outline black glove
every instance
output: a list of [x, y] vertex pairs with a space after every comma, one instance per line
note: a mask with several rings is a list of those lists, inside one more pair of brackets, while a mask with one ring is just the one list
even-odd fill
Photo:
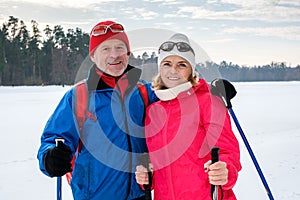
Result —
[[49, 174], [52, 177], [56, 177], [65, 175], [67, 173], [72, 171], [71, 167], [72, 153], [70, 148], [60, 141], [57, 146], [48, 150], [44, 158], [44, 165], [46, 170]]
[[237, 93], [237, 92], [232, 84], [228, 81], [224, 79], [221, 79], [217, 78], [211, 82], [211, 93], [214, 95], [221, 97], [224, 103], [227, 108], [231, 108], [232, 106], [232, 105], [230, 101]]

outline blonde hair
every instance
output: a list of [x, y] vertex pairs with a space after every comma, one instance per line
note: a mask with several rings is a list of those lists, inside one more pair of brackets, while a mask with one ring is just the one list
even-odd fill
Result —
[[[167, 89], [167, 88], [164, 84], [161, 77], [160, 73], [159, 73], [153, 78], [152, 85], [154, 90]], [[199, 83], [199, 74], [196, 72], [194, 72], [193, 76], [192, 73], [188, 79], [188, 81], [190, 81], [193, 87], [197, 86]]]

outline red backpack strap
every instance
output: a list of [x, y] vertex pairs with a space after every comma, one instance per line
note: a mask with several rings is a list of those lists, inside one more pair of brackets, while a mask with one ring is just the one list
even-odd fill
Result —
[[[85, 122], [88, 117], [94, 121], [97, 121], [97, 117], [90, 112], [89, 111], [88, 109], [89, 105], [89, 97], [87, 84], [86, 80], [83, 80], [75, 86], [75, 114], [77, 121], [79, 129], [80, 137], [81, 139], [83, 125]], [[82, 143], [80, 139], [78, 146], [78, 150], [77, 148], [78, 153], [80, 153], [82, 145]]]
[[[77, 121], [78, 124], [80, 137], [78, 145], [76, 151], [75, 155], [73, 157], [71, 162], [72, 168], [73, 169], [76, 158], [81, 151], [82, 147], [82, 143], [81, 139], [82, 129], [84, 123], [87, 117], [88, 103], [88, 95], [87, 84], [85, 80], [84, 80], [75, 85], [75, 99], [74, 103], [75, 107], [75, 114]], [[66, 174], [66, 177], [67, 181], [69, 184], [70, 185], [72, 177], [72, 172], [70, 172]]]
[[86, 119], [87, 115], [88, 102], [88, 98], [87, 85], [85, 81], [80, 83], [75, 86], [75, 115], [77, 120], [80, 133], [81, 135], [83, 125]]
[[142, 83], [138, 83], [137, 85], [137, 89], [138, 88], [143, 100], [145, 107], [146, 108], [149, 104], [148, 92], [146, 86]]

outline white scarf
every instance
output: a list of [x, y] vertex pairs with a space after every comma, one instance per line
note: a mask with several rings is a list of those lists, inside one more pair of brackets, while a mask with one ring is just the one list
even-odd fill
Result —
[[177, 97], [179, 93], [189, 90], [191, 87], [192, 89], [192, 85], [190, 81], [187, 82], [174, 87], [166, 89], [160, 90], [156, 90], [154, 91], [156, 95], [160, 100], [165, 101], [171, 100]]

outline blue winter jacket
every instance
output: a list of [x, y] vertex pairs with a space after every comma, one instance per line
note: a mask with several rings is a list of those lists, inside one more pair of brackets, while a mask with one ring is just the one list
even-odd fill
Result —
[[[89, 112], [93, 114], [98, 119], [93, 119], [87, 118], [83, 126], [81, 137], [83, 147], [74, 164], [71, 186], [73, 194], [75, 200], [108, 200], [115, 199], [122, 200], [133, 199], [144, 196], [144, 192], [136, 182], [134, 173], [136, 166], [140, 164], [139, 158], [143, 152], [147, 152], [143, 127], [145, 107], [141, 94], [136, 85], [141, 74], [141, 70], [130, 66], [126, 69], [126, 74], [128, 78], [128, 87], [122, 100], [120, 90], [109, 87], [99, 76], [95, 71], [95, 66], [91, 68], [87, 81], [89, 97]], [[74, 154], [75, 153], [80, 139], [76, 117], [74, 113], [74, 86], [64, 96], [46, 125], [41, 138], [41, 146], [38, 153], [39, 164], [42, 172], [49, 176], [45, 169], [43, 159], [47, 151], [51, 148], [55, 146], [55, 138], [65, 138], [65, 144], [69, 146]], [[158, 99], [151, 89], [149, 83], [145, 84], [147, 90], [150, 104]]]

